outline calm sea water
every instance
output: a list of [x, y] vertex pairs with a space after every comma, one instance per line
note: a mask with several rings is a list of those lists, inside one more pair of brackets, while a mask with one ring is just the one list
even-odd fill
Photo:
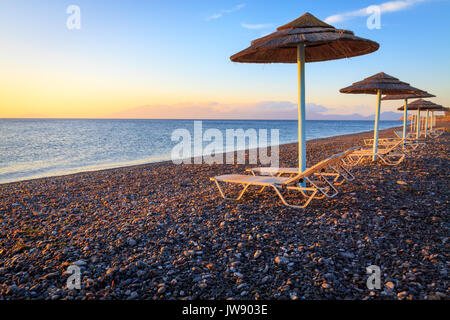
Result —
[[[172, 148], [178, 143], [171, 141], [172, 132], [177, 129], [187, 129], [193, 134], [194, 120], [105, 120], [65, 119], [0, 119], [0, 183], [4, 183], [29, 179], [138, 164], [170, 160]], [[279, 129], [279, 139], [281, 144], [297, 141], [297, 121], [216, 120], [203, 120], [203, 129], [216, 128], [222, 131], [225, 136], [225, 129], [269, 129]], [[308, 140], [345, 134], [373, 130], [374, 121], [307, 121], [306, 134]], [[380, 129], [402, 125], [397, 121], [381, 121]]]

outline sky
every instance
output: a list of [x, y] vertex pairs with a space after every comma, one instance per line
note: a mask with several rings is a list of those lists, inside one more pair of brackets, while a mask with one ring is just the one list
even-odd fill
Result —
[[[297, 67], [293, 64], [244, 64], [230, 62], [230, 56], [248, 47], [251, 41], [274, 31], [281, 26], [308, 12], [336, 27], [353, 31], [355, 35], [377, 41], [381, 49], [371, 54], [354, 58], [306, 64], [306, 98], [309, 117], [360, 114], [367, 117], [375, 112], [376, 96], [340, 94], [339, 89], [382, 71], [436, 95], [432, 101], [450, 107], [450, 43], [447, 20], [450, 14], [450, 0], [356, 1], [264, 1], [230, 0], [200, 1], [168, 0], [164, 1], [74, 0], [1, 0], [0, 5], [0, 118], [42, 117], [61, 118], [203, 118], [296, 119], [297, 87]], [[373, 4], [381, 7], [381, 29], [368, 29], [366, 9]], [[80, 29], [69, 29], [66, 22], [74, 13], [66, 11], [74, 4], [80, 9]], [[382, 111], [391, 112], [401, 105], [401, 101], [383, 102]]]

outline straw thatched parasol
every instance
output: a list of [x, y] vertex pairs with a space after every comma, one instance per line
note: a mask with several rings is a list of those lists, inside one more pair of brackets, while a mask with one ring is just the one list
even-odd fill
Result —
[[337, 29], [330, 25], [318, 19], [309, 13], [306, 13], [297, 19], [285, 25], [278, 28], [277, 31], [259, 39], [252, 41], [250, 47], [230, 57], [233, 62], [258, 63], [297, 63], [297, 46], [302, 43], [305, 47], [305, 55], [304, 62], [315, 62], [347, 58], [367, 54], [378, 50], [379, 44], [373, 41], [355, 36], [351, 31]]
[[[423, 111], [428, 110], [442, 110], [444, 107], [441, 105], [436, 104], [430, 101], [422, 99], [419, 99], [412, 102], [408, 104], [408, 109], [413, 110], [419, 110]], [[397, 110], [403, 111], [404, 110], [404, 106], [400, 106]]]
[[328, 24], [318, 19], [309, 13], [305, 14], [293, 21], [277, 29], [277, 31], [269, 35], [253, 41], [250, 47], [230, 57], [231, 61], [245, 63], [297, 63], [298, 67], [299, 113], [298, 121], [299, 125], [299, 169], [302, 173], [306, 168], [305, 118], [305, 63], [347, 58], [367, 54], [375, 51], [379, 48], [379, 44], [373, 41], [357, 37], [351, 31], [343, 30], [339, 30]]
[[[428, 133], [429, 114], [430, 110], [432, 112], [431, 125], [432, 123], [431, 130], [433, 125], [434, 119], [434, 111], [443, 111], [444, 107], [427, 100], [419, 99], [412, 102], [408, 105], [409, 110], [417, 110], [416, 139], [419, 139], [420, 135], [420, 111], [426, 111], [425, 130], [425, 137], [427, 137]], [[397, 110], [403, 111], [405, 110], [404, 105]]]
[[381, 94], [422, 94], [425, 92], [411, 86], [407, 83], [400, 81], [400, 80], [385, 73], [381, 72], [377, 74], [340, 90], [341, 93], [362, 94], [377, 94], [377, 105], [375, 121], [373, 152], [374, 154], [373, 161], [377, 160], [376, 154], [378, 150], [378, 137], [379, 131], [378, 126], [380, 114], [381, 102]]
[[418, 89], [411, 86], [407, 83], [403, 82], [398, 79], [387, 74], [383, 72], [379, 72], [381, 73], [376, 74], [361, 81], [357, 82], [350, 86], [340, 90], [341, 93], [362, 94], [377, 94], [380, 92], [387, 95], [400, 94], [422, 94], [426, 92]]
[[404, 104], [403, 127], [403, 133], [404, 145], [406, 145], [407, 130], [408, 112], [408, 99], [421, 98], [428, 98], [435, 97], [434, 95], [430, 94], [427, 92], [422, 92], [424, 93], [414, 94], [398, 94], [394, 95], [394, 94], [384, 96], [381, 100], [404, 100]]

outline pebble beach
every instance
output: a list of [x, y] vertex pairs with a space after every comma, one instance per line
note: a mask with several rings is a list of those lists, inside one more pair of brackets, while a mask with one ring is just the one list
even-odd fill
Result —
[[[4, 184], [0, 185], [0, 299], [66, 299], [73, 300], [96, 299], [247, 299], [449, 299], [449, 218], [450, 134], [446, 133], [438, 138], [429, 140], [424, 148], [409, 154], [402, 164], [392, 167], [370, 162], [352, 169], [356, 181], [338, 186], [339, 196], [328, 200], [313, 200], [305, 210], [286, 208], [270, 189], [262, 193], [249, 192], [238, 202], [223, 200], [209, 177], [230, 173], [242, 173], [250, 165], [180, 165], [164, 162]], [[363, 138], [372, 138], [373, 131], [308, 141], [307, 148], [309, 165], [354, 146], [363, 145]], [[296, 167], [298, 157], [296, 144], [280, 145], [280, 166]], [[69, 276], [66, 271], [73, 263], [81, 268], [81, 289], [68, 290], [66, 283]], [[381, 289], [367, 289], [367, 266], [378, 265], [381, 271]], [[393, 129], [380, 131], [380, 137], [393, 137]]]

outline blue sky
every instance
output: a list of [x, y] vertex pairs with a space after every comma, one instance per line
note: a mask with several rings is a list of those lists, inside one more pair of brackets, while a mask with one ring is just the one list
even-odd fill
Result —
[[[66, 1], [44, 0], [2, 0], [0, 6], [1, 72], [0, 116], [101, 117], [122, 113], [130, 109], [147, 106], [150, 114], [156, 108], [184, 116], [183, 106], [196, 106], [201, 114], [232, 109], [234, 114], [238, 114], [240, 109], [275, 102], [297, 103], [296, 66], [289, 64], [256, 65], [231, 63], [228, 57], [247, 47], [251, 41], [308, 12], [323, 20], [339, 13], [344, 18], [332, 23], [335, 27], [354, 31], [356, 35], [380, 42], [380, 49], [373, 54], [349, 59], [307, 64], [306, 73], [307, 102], [318, 106], [324, 113], [343, 114], [357, 113], [368, 115], [374, 112], [375, 96], [339, 94], [339, 89], [381, 71], [388, 73], [436, 95], [435, 102], [450, 106], [450, 41], [447, 22], [450, 12], [450, 0], [362, 1], [160, 1], [76, 0]], [[381, 29], [369, 30], [366, 25], [366, 17], [349, 14], [369, 6], [383, 4], [386, 9], [381, 15]], [[78, 5], [81, 10], [81, 30], [68, 30], [66, 26], [68, 5]], [[402, 102], [390, 102], [383, 105], [385, 111], [395, 110]]]

